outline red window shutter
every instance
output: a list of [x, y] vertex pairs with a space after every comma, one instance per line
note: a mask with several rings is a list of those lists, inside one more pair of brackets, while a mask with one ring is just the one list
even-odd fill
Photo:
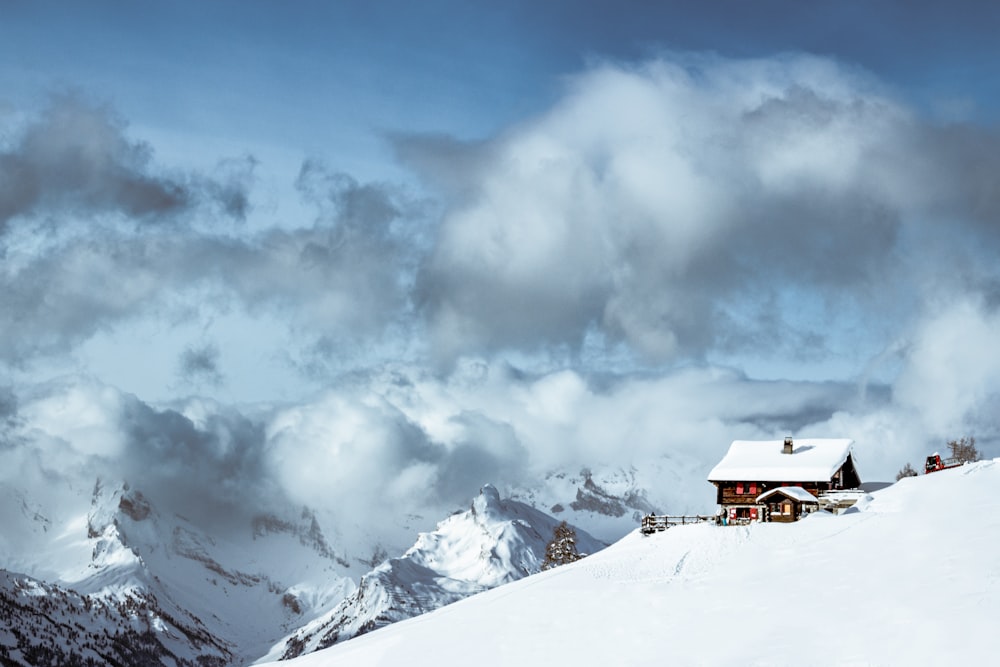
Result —
[[750, 508], [750, 516], [751, 520], [756, 520], [757, 518], [758, 513], [757, 508], [753, 507], [755, 508]]
[[755, 483], [751, 483], [750, 486], [750, 494], [756, 495], [757, 493], [757, 484]]
[[736, 487], [736, 491], [737, 495], [742, 495], [744, 492], [744, 485], [741, 481], [741, 483], [738, 483]]

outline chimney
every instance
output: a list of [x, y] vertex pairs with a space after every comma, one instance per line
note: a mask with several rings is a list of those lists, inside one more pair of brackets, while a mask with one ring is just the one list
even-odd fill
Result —
[[783, 454], [793, 454], [793, 440], [791, 436], [789, 436], [784, 438]]

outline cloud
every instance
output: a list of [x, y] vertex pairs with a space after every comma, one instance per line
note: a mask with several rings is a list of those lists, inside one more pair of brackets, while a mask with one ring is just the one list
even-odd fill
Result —
[[192, 174], [165, 174], [153, 166], [151, 145], [127, 138], [125, 122], [108, 107], [88, 102], [79, 92], [55, 96], [41, 114], [27, 122], [0, 151], [0, 238], [15, 219], [47, 220], [50, 216], [58, 218], [57, 225], [63, 226], [81, 218], [104, 214], [117, 214], [133, 221], [166, 219], [190, 210], [199, 203], [218, 201], [225, 213], [240, 218], [246, 213], [247, 203], [244, 184], [233, 168], [224, 182]]
[[[318, 401], [277, 412], [269, 422], [270, 459], [290, 494], [304, 502], [358, 508], [358, 515], [376, 511], [381, 498], [394, 508], [404, 505], [427, 513], [448, 511], [488, 481], [510, 489], [537, 489], [552, 472], [578, 472], [582, 467], [654, 470], [666, 457], [670, 473], [684, 471], [680, 479], [650, 478], [650, 494], [672, 504], [686, 504], [696, 497], [711, 505], [704, 477], [734, 439], [773, 439], [785, 436], [854, 438], [865, 480], [890, 480], [902, 465], [943, 447], [945, 438], [976, 434], [985, 455], [994, 455], [1000, 438], [990, 418], [1000, 396], [1000, 375], [993, 354], [981, 354], [996, 325], [996, 316], [966, 305], [940, 315], [939, 323], [914, 330], [914, 342], [902, 349], [900, 380], [894, 385], [754, 379], [732, 369], [708, 366], [645, 374], [602, 375], [570, 370], [526, 374], [502, 362], [464, 361], [446, 378], [412, 366], [395, 366], [355, 377]], [[966, 345], [944, 344], [940, 336], [962, 339]]]
[[287, 512], [304, 504], [320, 512], [327, 532], [348, 544], [408, 544], [414, 530], [422, 530], [468, 502], [483, 483], [491, 482], [508, 491], [534, 492], [544, 487], [549, 475], [590, 470], [641, 470], [651, 498], [661, 504], [711, 511], [712, 491], [704, 478], [733, 439], [771, 439], [785, 436], [854, 438], [863, 480], [891, 479], [900, 467], [944, 446], [944, 438], [975, 434], [985, 455], [995, 454], [1000, 437], [991, 418], [1000, 400], [998, 356], [979, 353], [997, 332], [997, 314], [976, 302], [947, 308], [915, 332], [911, 343], [900, 348], [901, 378], [894, 386], [861, 386], [843, 382], [758, 381], [730, 368], [700, 366], [659, 373], [611, 375], [568, 370], [531, 374], [498, 361], [464, 360], [445, 378], [418, 366], [395, 365], [353, 374], [311, 400], [297, 404], [241, 410], [200, 398], [158, 407], [90, 379], [73, 378], [17, 390], [4, 403], [17, 405], [5, 450], [4, 482], [39, 492], [68, 479], [75, 488], [89, 488], [95, 478], [124, 479], [155, 501], [161, 512], [177, 512], [215, 531], [238, 530], [255, 514]]
[[72, 490], [70, 502], [80, 503], [79, 491], [89, 491], [98, 478], [113, 484], [125, 481], [155, 500], [160, 512], [182, 514], [209, 528], [221, 530], [246, 530], [246, 521], [261, 511], [281, 512], [289, 508], [289, 501], [266, 468], [263, 423], [228, 407], [197, 398], [171, 407], [154, 407], [128, 394], [89, 378], [70, 377], [20, 390], [19, 422], [14, 427], [15, 438], [5, 451], [4, 483], [28, 491], [28, 497], [44, 503], [46, 498], [57, 498]]
[[[414, 514], [434, 496], [433, 480], [427, 480], [435, 454], [433, 446], [418, 428], [390, 406], [372, 396], [359, 396], [349, 392], [338, 391], [329, 393], [315, 402], [280, 411], [268, 423], [269, 460], [278, 477], [295, 498], [309, 505], [334, 506], [348, 525], [366, 516], [397, 512], [403, 507]], [[420, 480], [418, 485], [405, 484], [407, 479]]]
[[[417, 296], [439, 358], [449, 362], [462, 355], [566, 346], [577, 350], [593, 332], [612, 345], [622, 341], [645, 361], [659, 362], [733, 352], [801, 357], [825, 355], [837, 344], [837, 326], [865, 330], [880, 315], [911, 325], [919, 288], [939, 283], [932, 277], [948, 270], [936, 261], [957, 258], [961, 240], [977, 234], [995, 249], [995, 166], [997, 134], [988, 128], [937, 126], [922, 120], [866, 74], [818, 57], [788, 56], [751, 61], [692, 56], [635, 65], [601, 64], [576, 77], [563, 99], [545, 114], [508, 129], [487, 143], [469, 144], [433, 137], [397, 139], [398, 154], [453, 200], [419, 276]], [[996, 276], [980, 251], [964, 272]], [[460, 171], [451, 164], [475, 165]]]
[[19, 424], [18, 411], [18, 399], [16, 394], [11, 387], [0, 387], [0, 451], [12, 445], [14, 428]]
[[[444, 215], [438, 227], [427, 223], [425, 205], [394, 184], [360, 181], [314, 158], [303, 163], [295, 179], [296, 192], [316, 210], [312, 220], [222, 229], [194, 218], [205, 202], [237, 219], [248, 210], [254, 159], [223, 163], [212, 177], [164, 176], [107, 110], [63, 101], [18, 132], [0, 159], [0, 170], [25, 188], [0, 190], [0, 232], [8, 242], [0, 274], [0, 356], [10, 366], [69, 352], [99, 333], [143, 317], [170, 324], [229, 311], [283, 321], [306, 357], [337, 358], [348, 340], [370, 353], [347, 375], [331, 376], [320, 358], [302, 364], [324, 383], [319, 395], [277, 406], [240, 409], [201, 399], [155, 406], [93, 380], [69, 379], [0, 391], [0, 424], [7, 423], [4, 478], [43, 488], [56, 476], [122, 476], [173, 510], [224, 524], [270, 504], [307, 504], [334, 516], [338, 531], [362, 531], [382, 520], [402, 547], [400, 516], [413, 513], [420, 528], [462, 505], [487, 481], [512, 489], [541, 485], [550, 472], [646, 464], [667, 457], [687, 480], [652, 479], [650, 490], [674, 501], [711, 491], [702, 478], [734, 438], [854, 437], [864, 479], [885, 479], [952, 437], [974, 434], [989, 455], [1000, 441], [993, 419], [1000, 397], [996, 200], [996, 134], [988, 128], [929, 125], [867, 75], [824, 59], [790, 56], [750, 62], [695, 56], [635, 65], [600, 64], [578, 76], [554, 108], [482, 142], [462, 142], [439, 136], [393, 138], [398, 155], [438, 191]], [[859, 381], [757, 380], [736, 368], [706, 361], [718, 357], [840, 360], [857, 368]], [[191, 385], [217, 385], [227, 349], [203, 342], [181, 351], [178, 374]], [[424, 342], [439, 366], [397, 360]], [[91, 145], [65, 131], [34, 137], [78, 122], [92, 130]], [[86, 221], [43, 230], [42, 219]], [[144, 224], [189, 214], [190, 224]]]
[[62, 380], [33, 387], [20, 413], [32, 438], [50, 447], [59, 442], [59, 449], [72, 454], [60, 462], [60, 457], [53, 457], [49, 465], [57, 469], [61, 466], [72, 467], [76, 461], [88, 459], [115, 460], [127, 449], [127, 439], [121, 428], [120, 421], [127, 399], [117, 390], [92, 379], [81, 378], [74, 380]]
[[231, 408], [193, 400], [176, 408], [156, 409], [129, 395], [124, 402], [119, 424], [126, 439], [127, 452], [116, 462], [119, 476], [165, 504], [163, 508], [189, 516], [199, 516], [201, 522], [238, 530], [241, 522], [266, 509], [285, 508], [286, 498], [266, 467], [263, 424]]
[[[587, 346], [600, 357], [626, 352], [642, 364], [755, 358], [819, 360], [838, 354], [859, 367], [916, 323], [928, 295], [1000, 292], [992, 250], [996, 248], [996, 132], [973, 126], [935, 125], [920, 118], [869, 75], [826, 59], [793, 55], [744, 62], [706, 56], [674, 56], [634, 65], [599, 63], [574, 78], [551, 109], [482, 141], [459, 141], [443, 135], [389, 135], [398, 155], [441, 199], [431, 205], [394, 184], [359, 181], [315, 158], [304, 161], [293, 183], [300, 198], [315, 209], [315, 218], [226, 230], [200, 223], [220, 210], [237, 219], [247, 212], [257, 162], [251, 157], [222, 162], [212, 175], [167, 173], [153, 164], [151, 147], [126, 137], [124, 123], [110, 111], [68, 95], [14, 134], [4, 158], [38, 185], [16, 190], [37, 195], [11, 201], [5, 219], [86, 220], [52, 235], [9, 235], [0, 304], [11, 316], [0, 327], [0, 359], [23, 367], [36, 358], [70, 353], [81, 343], [133, 320], [150, 317], [176, 323], [230, 309], [287, 323], [303, 373], [317, 378], [330, 374], [329, 360], [394, 341], [410, 351], [425, 350], [444, 369], [464, 355], [561, 354], [580, 360]], [[127, 198], [133, 180], [183, 195], [174, 204], [158, 206], [156, 197]], [[136, 222], [178, 217], [183, 212], [190, 225], [109, 224], [108, 213]], [[64, 128], [87, 127], [89, 144]], [[439, 225], [426, 217], [443, 210]]]
[[189, 346], [182, 353], [179, 360], [178, 376], [186, 383], [195, 385], [204, 384], [218, 387], [223, 383], [223, 377], [219, 367], [220, 352], [217, 346], [209, 343], [199, 346]]
[[919, 414], [927, 433], [943, 440], [969, 435], [994, 441], [999, 435], [994, 416], [996, 408], [1000, 406], [1000, 353], [994, 344], [1000, 334], [1000, 313], [974, 297], [950, 303], [936, 305], [913, 334], [907, 356], [907, 364], [895, 385], [895, 400], [914, 414]]
[[0, 387], [0, 420], [11, 420], [16, 417], [18, 410], [18, 404], [16, 395], [10, 387]]
[[326, 171], [317, 163], [306, 163], [299, 181], [303, 192], [316, 203], [318, 215], [311, 225], [290, 228], [270, 227], [256, 232], [218, 233], [191, 226], [130, 229], [95, 224], [64, 236], [37, 241], [31, 250], [11, 251], [0, 271], [0, 307], [7, 315], [0, 323], [0, 359], [22, 367], [39, 357], [66, 354], [96, 334], [147, 316], [173, 323], [199, 318], [202, 312], [237, 308], [252, 316], [277, 316], [304, 341], [356, 341], [381, 335], [386, 327], [409, 317], [408, 288], [415, 264], [410, 228], [398, 229], [406, 199], [388, 186], [358, 183], [346, 175]]

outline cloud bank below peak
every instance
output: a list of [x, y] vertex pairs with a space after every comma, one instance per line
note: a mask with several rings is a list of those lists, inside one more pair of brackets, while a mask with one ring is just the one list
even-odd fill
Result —
[[844, 382], [759, 381], [726, 367], [691, 367], [660, 374], [591, 375], [568, 369], [532, 375], [503, 363], [463, 360], [447, 378], [416, 366], [395, 365], [356, 374], [308, 400], [292, 404], [236, 408], [205, 399], [188, 399], [158, 406], [89, 378], [72, 378], [0, 391], [0, 447], [6, 463], [0, 482], [41, 498], [53, 484], [87, 489], [94, 479], [125, 480], [155, 500], [162, 511], [197, 517], [206, 524], [237, 530], [256, 514], [307, 506], [320, 511], [339, 535], [382, 525], [381, 539], [403, 547], [416, 525], [404, 524], [405, 516], [422, 517], [424, 527], [466, 503], [485, 482], [509, 491], [542, 489], [551, 474], [636, 468], [644, 472], [652, 500], [709, 511], [714, 498], [704, 477], [734, 439], [771, 439], [790, 434], [796, 437], [849, 437], [855, 440], [863, 480], [890, 480], [905, 462], [917, 463], [949, 438], [975, 434], [985, 456], [995, 455], [1000, 438], [993, 416], [1000, 402], [1000, 354], [980, 352], [1000, 331], [1000, 319], [964, 302], [946, 310], [920, 330], [914, 344], [899, 352], [902, 369], [897, 384], [862, 387]]

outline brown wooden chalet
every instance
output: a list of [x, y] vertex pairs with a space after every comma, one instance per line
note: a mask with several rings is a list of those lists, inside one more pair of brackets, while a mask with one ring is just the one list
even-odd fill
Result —
[[[799, 439], [785, 438], [784, 441], [734, 441], [726, 455], [710, 473], [707, 479], [717, 487], [717, 500], [725, 523], [743, 523], [749, 521], [793, 521], [817, 507], [821, 493], [859, 487], [860, 479], [854, 464], [852, 439]], [[783, 493], [773, 493], [778, 489], [783, 489]]]

